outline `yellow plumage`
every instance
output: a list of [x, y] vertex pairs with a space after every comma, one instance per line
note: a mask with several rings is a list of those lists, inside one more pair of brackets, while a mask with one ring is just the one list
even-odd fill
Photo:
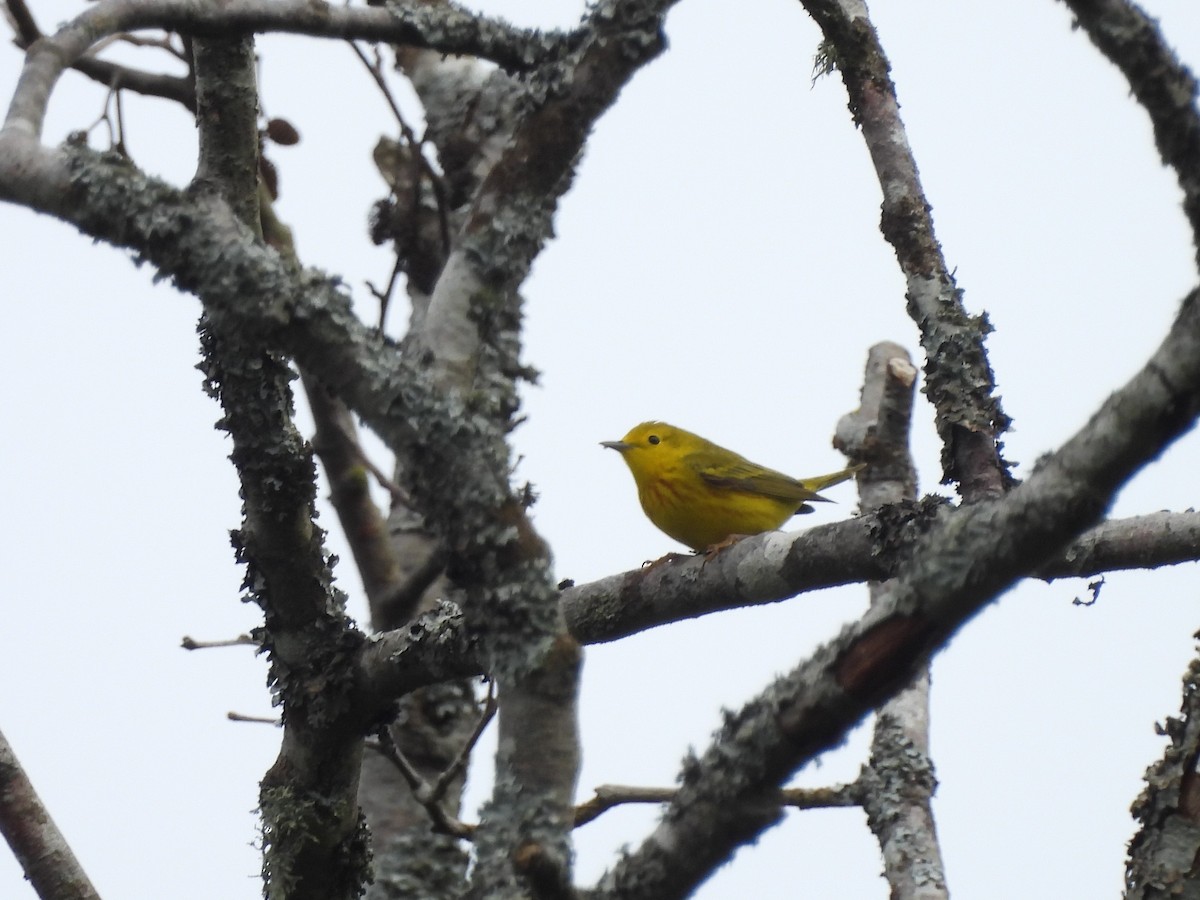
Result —
[[634, 477], [643, 510], [652, 523], [671, 537], [698, 551], [709, 548], [732, 536], [756, 534], [779, 528], [795, 514], [812, 511], [807, 502], [827, 500], [816, 491], [848, 479], [864, 467], [861, 463], [828, 475], [799, 480], [762, 466], [683, 429], [660, 422], [646, 422], [634, 427], [621, 441], [605, 441], [601, 445], [619, 451]]

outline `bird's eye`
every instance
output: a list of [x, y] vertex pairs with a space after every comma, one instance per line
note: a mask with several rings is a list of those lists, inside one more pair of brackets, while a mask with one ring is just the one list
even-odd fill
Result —
[[654, 445], [659, 444], [661, 439], [658, 435], [650, 435], [647, 439], [649, 444]]

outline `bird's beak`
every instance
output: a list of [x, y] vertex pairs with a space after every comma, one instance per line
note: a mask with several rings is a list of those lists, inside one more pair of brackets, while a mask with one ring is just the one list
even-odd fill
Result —
[[622, 453], [632, 448], [633, 445], [622, 441], [604, 441], [599, 443], [600, 445], [607, 448], [615, 450]]

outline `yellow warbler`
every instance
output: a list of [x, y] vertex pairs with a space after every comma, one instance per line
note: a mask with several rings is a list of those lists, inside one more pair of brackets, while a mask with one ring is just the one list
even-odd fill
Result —
[[604, 441], [601, 445], [618, 451], [632, 472], [644, 512], [654, 525], [667, 534], [697, 551], [716, 546], [732, 536], [756, 534], [780, 528], [793, 515], [812, 511], [808, 501], [826, 501], [815, 491], [851, 478], [864, 464], [855, 465], [827, 475], [799, 480], [762, 466], [683, 429], [655, 421], [639, 424], [619, 441]]

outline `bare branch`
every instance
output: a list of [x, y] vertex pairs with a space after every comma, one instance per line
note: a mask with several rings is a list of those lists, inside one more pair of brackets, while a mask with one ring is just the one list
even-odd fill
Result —
[[[461, 779], [467, 763], [481, 735], [493, 718], [497, 710], [492, 683], [489, 683], [483, 710], [477, 715], [475, 726], [446, 768], [437, 774], [431, 784], [405, 755], [397, 744], [395, 738], [413, 738], [412, 733], [407, 728], [395, 732], [383, 725], [377, 731], [375, 741], [367, 741], [367, 747], [392, 763], [393, 769], [400, 774], [409, 787], [412, 797], [429, 816], [435, 833], [472, 841], [478, 826], [463, 822], [453, 815], [445, 800], [453, 788], [461, 785]], [[426, 768], [431, 762], [427, 745], [418, 740], [423, 747], [422, 758]]]
[[1200, 561], [1200, 513], [1191, 510], [1184, 512], [1163, 511], [1121, 520], [1110, 520], [1079, 536], [1053, 560], [1042, 566], [1034, 575], [1047, 580], [1076, 576], [1090, 576], [1113, 571], [1133, 569], [1149, 569], [1191, 561]]
[[[631, 804], [670, 803], [678, 796], [679, 788], [653, 788], [618, 785], [601, 785], [596, 787], [592, 798], [577, 806], [575, 812], [575, 828], [580, 827], [593, 821], [606, 812], [618, 806]], [[823, 808], [840, 808], [861, 805], [860, 786], [856, 783], [825, 788], [803, 789], [795, 788], [779, 790], [777, 801], [779, 806], [803, 810]]]
[[[576, 638], [585, 644], [612, 641], [652, 627], [744, 605], [780, 601], [831, 584], [815, 576], [833, 565], [844, 574], [836, 584], [893, 578], [910, 554], [919, 534], [932, 528], [933, 518], [892, 544], [897, 532], [885, 529], [875, 515], [797, 533], [750, 538], [724, 551], [705, 567], [699, 556], [679, 565], [664, 566], [647, 576], [641, 568], [562, 591], [564, 615]], [[447, 602], [410, 625], [372, 637], [364, 654], [358, 678], [367, 710], [379, 710], [392, 699], [431, 683], [483, 674], [482, 662], [467, 640], [458, 608]], [[1105, 523], [1076, 540], [1052, 562], [1039, 568], [1037, 577], [1063, 577], [1127, 567], [1150, 567], [1200, 559], [1200, 513], [1165, 513]], [[842, 559], [832, 547], [850, 543], [854, 558]], [[882, 559], [869, 551], [874, 539], [882, 546]], [[800, 567], [796, 561], [815, 557], [812, 570]], [[774, 540], [788, 541], [786, 552], [778, 552]], [[1165, 554], [1154, 553], [1159, 543], [1167, 545]], [[667, 601], [655, 606], [654, 599], [665, 594]], [[692, 570], [701, 568], [704, 574], [698, 577]], [[870, 532], [883, 528], [875, 539]]]
[[194, 82], [190, 77], [172, 75], [135, 69], [90, 56], [84, 56], [72, 63], [71, 67], [97, 82], [111, 88], [124, 89], [142, 95], [171, 100], [194, 112], [196, 107]]
[[1158, 149], [1163, 161], [1174, 169], [1184, 194], [1184, 208], [1192, 228], [1194, 245], [1200, 263], [1200, 113], [1197, 109], [1198, 86], [1194, 75], [1176, 56], [1163, 38], [1157, 22], [1136, 5], [1125, 0], [1064, 0], [1092, 41], [1124, 74], [1134, 95], [1150, 117]]
[[330, 489], [330, 498], [352, 552], [369, 601], [372, 605], [400, 580], [400, 567], [390, 540], [385, 518], [370, 496], [367, 458], [359, 443], [353, 418], [346, 407], [313, 378], [301, 377], [316, 428], [311, 444], [322, 463]]
[[235, 638], [211, 641], [198, 641], [188, 636], [183, 637], [181, 643], [182, 648], [186, 650], [193, 650], [217, 648], [236, 646], [260, 646], [260, 642], [249, 635], [243, 634]]
[[440, 802], [453, 782], [459, 778], [465, 771], [471, 755], [481, 736], [495, 716], [498, 706], [495, 695], [495, 683], [489, 680], [483, 709], [471, 734], [450, 766], [439, 776], [432, 789], [432, 798]]
[[238, 713], [230, 710], [226, 715], [227, 720], [233, 722], [255, 724], [266, 724], [278, 727], [282, 727], [283, 723], [279, 718], [272, 717], [254, 716]]
[[[74, 61], [70, 67], [112, 89], [124, 88], [146, 96], [154, 96], [172, 100], [181, 104], [190, 110], [195, 112], [195, 93], [193, 81], [190, 77], [173, 76], [163, 73], [147, 72], [100, 59], [90, 54], [98, 51], [107, 42], [101, 41], [86, 55]], [[16, 44], [25, 50], [43, 35], [23, 0], [6, 0], [17, 28]], [[149, 41], [129, 35], [115, 35], [108, 40], [122, 39], [129, 42], [160, 46], [179, 58], [179, 52], [164, 41]]]
[[22, 49], [27, 47], [42, 36], [30, 10], [24, 0], [5, 0], [10, 20], [16, 32], [16, 42]]
[[111, 0], [91, 7], [55, 34], [32, 44], [7, 120], [39, 135], [48, 98], [62, 70], [80, 60], [98, 41], [116, 34], [154, 28], [200, 36], [232, 36], [257, 32], [283, 32], [321, 37], [395, 42], [488, 58], [511, 71], [522, 71], [562, 56], [578, 40], [574, 36], [526, 31], [442, 4], [389, 5], [385, 7], [334, 5], [316, 0], [242, 0], [216, 5], [177, 0]]
[[375, 742], [367, 742], [368, 748], [374, 750], [390, 761], [408, 784], [416, 801], [429, 813], [435, 832], [469, 840], [473, 838], [477, 826], [461, 822], [445, 806], [446, 791], [460, 778], [481, 735], [495, 715], [497, 708], [493, 688], [493, 683], [489, 682], [484, 708], [481, 712], [475, 727], [450, 765], [438, 775], [433, 784], [427, 782], [396, 745], [388, 728], [383, 726], [378, 729]]
[[367, 743], [367, 747], [379, 753], [391, 762], [409, 785], [415, 797], [429, 813], [434, 830], [439, 833], [465, 839], [471, 839], [477, 827], [460, 821], [449, 813], [441, 803], [441, 798], [434, 796], [434, 791], [396, 746], [386, 728], [380, 728], [375, 741]]
[[6, 738], [0, 732], [0, 829], [34, 889], [42, 900], [99, 900], [99, 896], [33, 787]]

